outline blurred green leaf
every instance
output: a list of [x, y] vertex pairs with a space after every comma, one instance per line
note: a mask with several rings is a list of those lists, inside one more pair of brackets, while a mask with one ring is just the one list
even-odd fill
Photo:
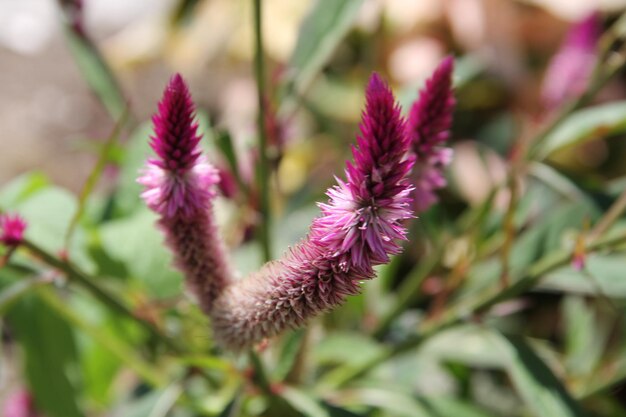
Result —
[[374, 407], [383, 411], [385, 416], [404, 417], [433, 417], [420, 402], [410, 394], [397, 387], [362, 387], [343, 391], [341, 394], [342, 403], [358, 406], [369, 406]]
[[552, 133], [547, 136], [538, 149], [538, 158], [542, 159], [562, 148], [575, 145], [590, 140], [625, 131], [626, 129], [626, 102], [618, 101], [580, 110], [573, 113], [555, 129]]
[[182, 289], [182, 276], [172, 268], [172, 256], [164, 244], [164, 238], [161, 232], [156, 227], [156, 215], [144, 208], [131, 217], [106, 223], [100, 229], [100, 236], [103, 248], [111, 258], [123, 262], [133, 277], [143, 284], [154, 297], [168, 297], [180, 294]]
[[277, 364], [273, 373], [274, 378], [280, 381], [284, 380], [292, 369], [296, 361], [303, 343], [307, 330], [305, 329], [299, 329], [289, 333], [284, 336], [284, 342], [281, 349]]
[[364, 363], [380, 354], [384, 350], [383, 346], [371, 339], [361, 334], [344, 332], [342, 333], [333, 333], [328, 335], [316, 345], [313, 348], [313, 355], [317, 362], [324, 364], [335, 364], [339, 363], [349, 365], [355, 365], [360, 363]]
[[216, 141], [217, 146], [228, 163], [231, 172], [234, 176], [239, 186], [245, 189], [246, 187], [240, 175], [239, 166], [236, 150], [230, 134], [228, 131], [221, 131], [217, 132]]
[[450, 417], [490, 417], [491, 415], [473, 405], [458, 399], [451, 397], [434, 397], [426, 397], [421, 400], [423, 404], [427, 405], [427, 408], [433, 412], [433, 416]]
[[561, 291], [576, 294], [580, 294], [594, 296], [600, 296], [599, 291], [604, 294], [610, 297], [626, 297], [626, 280], [624, 280], [624, 272], [626, 269], [626, 259], [624, 255], [618, 254], [610, 255], [593, 253], [586, 256], [585, 265], [585, 271], [576, 271], [569, 265], [560, 268], [548, 274], [539, 285], [537, 289], [552, 291]]
[[11, 209], [26, 199], [50, 185], [48, 178], [44, 174], [37, 172], [31, 172], [17, 177], [7, 184], [3, 186], [0, 192], [0, 209], [7, 210]]
[[79, 383], [74, 372], [77, 368], [77, 355], [73, 332], [70, 326], [52, 309], [43, 302], [38, 296], [33, 295], [22, 299], [9, 311], [8, 319], [24, 352], [25, 366], [25, 374], [36, 401], [37, 407], [51, 417], [78, 417], [83, 416], [77, 403], [80, 396]]
[[125, 111], [100, 150], [99, 156], [92, 170], [86, 180], [82, 188], [78, 198], [78, 206], [76, 211], [72, 217], [65, 234], [65, 247], [70, 246], [73, 234], [85, 210], [87, 202], [99, 180], [108, 162], [110, 161], [112, 149], [117, 143], [119, 136], [129, 113]]
[[149, 144], [149, 138], [152, 132], [152, 126], [148, 123], [144, 123], [137, 127], [128, 140], [126, 145], [125, 152], [121, 162], [119, 184], [115, 194], [115, 207], [114, 214], [118, 216], [128, 215], [138, 208], [142, 206], [142, 202], [140, 196], [142, 189], [141, 185], [136, 182], [145, 161], [152, 153]]
[[39, 287], [43, 285], [49, 284], [49, 281], [38, 278], [25, 278], [19, 280], [4, 288], [0, 293], [0, 316], [2, 316], [19, 300], [25, 295], [30, 293]]
[[202, 0], [179, 0], [173, 12], [172, 20], [175, 25], [183, 25], [187, 23], [192, 19], [194, 11], [198, 5]]
[[83, 76], [93, 91], [102, 103], [114, 120], [119, 120], [123, 113], [126, 107], [126, 100], [118, 82], [113, 73], [93, 42], [85, 36], [79, 34], [66, 25], [65, 32], [69, 47]]
[[593, 310], [585, 302], [581, 297], [575, 296], [567, 296], [562, 303], [565, 342], [566, 352], [565, 365], [568, 370], [568, 374], [574, 376], [583, 376], [588, 375], [592, 372], [599, 362], [604, 351], [609, 332], [606, 322], [599, 319]]
[[240, 411], [242, 399], [242, 394], [240, 390], [238, 390], [233, 398], [219, 414], [217, 417], [236, 417], [240, 415]]
[[[294, 96], [295, 101], [305, 92], [315, 77], [331, 57], [339, 44], [351, 28], [364, 0], [318, 0], [308, 15], [301, 24], [296, 45], [288, 64], [288, 71], [289, 77], [287, 87], [287, 93]], [[285, 112], [282, 108], [280, 113]]]
[[498, 345], [508, 356], [507, 372], [520, 395], [529, 409], [538, 417], [548, 416], [553, 417], [580, 417], [585, 415], [581, 407], [567, 391], [561, 382], [552, 372], [544, 362], [522, 338], [513, 336], [502, 336], [495, 339]]
[[159, 386], [163, 383], [160, 376], [153, 366], [144, 361], [126, 342], [121, 339], [113, 332], [105, 332], [97, 326], [86, 320], [83, 316], [78, 314], [53, 291], [46, 291], [42, 289], [39, 294], [43, 301], [57, 314], [73, 326], [82, 331], [113, 354], [146, 381], [155, 386]]
[[359, 415], [347, 410], [326, 404], [325, 403], [314, 398], [307, 393], [294, 387], [286, 386], [282, 390], [280, 395], [295, 409], [300, 412], [306, 417], [358, 417]]

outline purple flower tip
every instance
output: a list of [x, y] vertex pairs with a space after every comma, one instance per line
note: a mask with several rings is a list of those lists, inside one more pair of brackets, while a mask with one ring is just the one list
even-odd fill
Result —
[[201, 135], [197, 133], [198, 124], [194, 120], [195, 108], [186, 84], [180, 75], [176, 74], [171, 79], [158, 106], [158, 112], [153, 116], [154, 134], [151, 138], [150, 145], [159, 158], [150, 159], [138, 182], [147, 187], [142, 195], [149, 207], [166, 217], [180, 215], [190, 218], [197, 210], [205, 209], [215, 194], [214, 187], [219, 181], [218, 171], [202, 157], [199, 145]]
[[27, 222], [21, 217], [19, 215], [1, 214], [0, 217], [0, 242], [7, 246], [18, 246], [23, 240], [24, 232], [27, 226]]
[[3, 416], [8, 417], [36, 417], [40, 415], [35, 408], [35, 407], [32, 395], [26, 389], [20, 389], [8, 395], [3, 406]]
[[418, 160], [431, 152], [432, 148], [446, 141], [449, 137], [449, 132], [452, 122], [452, 117], [455, 101], [452, 91], [452, 75], [455, 61], [449, 56], [444, 59], [425, 83], [425, 87], [421, 90], [417, 101], [411, 106], [408, 123], [408, 129], [412, 141], [413, 149], [417, 156]]
[[440, 64], [426, 82], [417, 99], [411, 107], [407, 127], [416, 161], [413, 177], [415, 185], [414, 201], [416, 210], [421, 213], [438, 201], [434, 191], [447, 185], [443, 173], [443, 168], [451, 162], [452, 150], [443, 146], [449, 137], [455, 101], [452, 89], [452, 77], [454, 66], [454, 59], [449, 55]]
[[320, 205], [322, 216], [315, 221], [311, 229], [311, 241], [326, 251], [330, 256], [341, 258], [340, 265], [343, 269], [355, 268], [362, 271], [369, 271], [372, 265], [388, 262], [390, 254], [397, 254], [401, 250], [396, 240], [405, 239], [406, 231], [400, 222], [413, 216], [409, 207], [411, 186], [405, 179], [413, 164], [413, 158], [406, 158], [410, 143], [399, 108], [390, 89], [377, 73], [371, 76], [366, 92], [366, 108], [363, 114], [356, 146], [352, 150], [354, 163], [347, 162], [345, 173], [348, 181], [337, 180], [338, 185], [328, 190], [329, 202]]
[[553, 109], [559, 106], [568, 100], [582, 93], [586, 87], [595, 65], [597, 44], [601, 34], [601, 21], [598, 13], [593, 13], [572, 25], [563, 43], [548, 65], [542, 87], [542, 97], [545, 107]]

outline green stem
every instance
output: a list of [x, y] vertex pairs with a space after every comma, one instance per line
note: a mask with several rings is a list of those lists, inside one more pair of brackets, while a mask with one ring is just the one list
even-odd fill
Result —
[[103, 288], [92, 278], [77, 269], [67, 262], [57, 258], [42, 248], [32, 242], [25, 240], [21, 245], [34, 255], [50, 266], [61, 271], [70, 279], [83, 287], [99, 300], [112, 309], [132, 319], [138, 323], [152, 335], [163, 342], [172, 352], [179, 353], [183, 353], [184, 349], [176, 342], [165, 335], [152, 323], [142, 319], [133, 313], [129, 307], [108, 291]]
[[265, 122], [266, 116], [265, 100], [266, 96], [265, 85], [264, 60], [262, 32], [262, 17], [261, 0], [253, 0], [254, 4], [254, 22], [255, 50], [254, 69], [257, 87], [258, 115], [258, 141], [259, 155], [258, 170], [259, 200], [261, 220], [258, 236], [263, 253], [266, 262], [272, 259], [270, 240], [271, 212], [269, 194], [270, 193], [269, 186], [269, 161], [267, 149], [267, 139]]
[[394, 320], [399, 316], [415, 301], [415, 297], [418, 295], [424, 280], [438, 265], [443, 250], [439, 250], [438, 253], [433, 254], [428, 257], [411, 271], [405, 280], [397, 291], [398, 297], [392, 308], [382, 319], [373, 332], [375, 338], [380, 339], [389, 329]]
[[159, 374], [154, 371], [152, 365], [143, 361], [141, 357], [137, 356], [131, 347], [123, 343], [118, 339], [109, 337], [98, 329], [85, 321], [71, 309], [49, 288], [41, 288], [38, 292], [39, 296], [52, 308], [75, 327], [80, 329], [119, 359], [151, 385], [157, 388], [164, 385], [165, 381]]
[[[388, 348], [368, 361], [355, 367], [347, 366], [336, 369], [325, 378], [326, 383], [334, 387], [340, 387], [363, 375], [378, 365], [398, 355], [418, 347], [428, 339], [442, 331], [461, 322], [475, 314], [483, 312], [503, 301], [516, 297], [535, 285], [546, 274], [557, 268], [568, 264], [571, 259], [571, 251], [555, 251], [536, 262], [528, 268], [523, 276], [503, 291], [499, 288], [490, 288], [470, 302], [463, 305], [455, 305], [440, 315], [434, 320], [423, 324], [419, 332], [398, 345]], [[589, 252], [607, 247], [613, 248], [626, 242], [626, 230], [620, 230], [620, 232], [591, 242], [588, 247]]]

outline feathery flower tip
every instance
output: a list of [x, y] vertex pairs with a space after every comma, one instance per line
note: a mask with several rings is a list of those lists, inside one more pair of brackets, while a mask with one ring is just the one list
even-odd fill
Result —
[[197, 133], [197, 124], [194, 120], [195, 108], [186, 84], [180, 75], [176, 74], [171, 79], [165, 90], [157, 112], [153, 117], [154, 131], [150, 144], [158, 158], [148, 160], [142, 176], [137, 181], [145, 187], [142, 196], [150, 208], [162, 215], [169, 218], [179, 215], [185, 218], [190, 218], [199, 210], [206, 209], [215, 194], [215, 186], [219, 181], [219, 175], [216, 169], [202, 157], [199, 142], [202, 136]]
[[582, 93], [589, 81], [597, 58], [596, 53], [597, 44], [601, 35], [601, 23], [598, 13], [593, 13], [572, 25], [561, 47], [551, 60], [548, 66], [542, 85], [542, 98], [546, 107], [550, 109], [554, 109], [573, 97]]
[[387, 262], [390, 255], [401, 251], [396, 241], [405, 239], [406, 231], [400, 222], [413, 216], [409, 208], [411, 187], [405, 179], [411, 168], [412, 160], [405, 159], [410, 144], [405, 132], [405, 125], [391, 90], [375, 72], [371, 77], [366, 92], [366, 108], [363, 114], [357, 144], [353, 149], [354, 164], [347, 162], [346, 171], [347, 181], [337, 180], [338, 185], [328, 190], [329, 202], [319, 204], [323, 215], [316, 219], [311, 229], [311, 240], [332, 257], [340, 258], [339, 266], [344, 270], [355, 268], [361, 271], [370, 271], [372, 266]]
[[442, 172], [444, 167], [450, 163], [452, 155], [452, 150], [443, 146], [449, 137], [455, 101], [452, 90], [452, 77], [454, 66], [453, 58], [449, 55], [439, 65], [427, 81], [418, 98], [411, 107], [407, 129], [412, 142], [412, 149], [415, 155], [416, 161], [413, 174], [413, 180], [415, 185], [414, 200], [415, 209], [419, 212], [425, 211], [432, 205], [437, 202], [436, 190], [445, 186], [446, 182]]
[[7, 214], [0, 214], [0, 242], [7, 246], [18, 246], [23, 240], [24, 234], [27, 224], [25, 220], [17, 214], [13, 215]]
[[408, 123], [408, 128], [413, 144], [413, 148], [419, 160], [425, 154], [429, 153], [433, 147], [446, 141], [449, 137], [449, 132], [452, 122], [452, 112], [455, 104], [455, 100], [452, 91], [452, 77], [454, 62], [452, 57], [448, 56], [437, 67], [420, 92], [418, 99], [411, 107]]

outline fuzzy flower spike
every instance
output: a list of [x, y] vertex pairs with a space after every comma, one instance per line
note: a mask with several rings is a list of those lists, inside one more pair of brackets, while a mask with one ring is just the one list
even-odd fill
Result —
[[553, 110], [569, 100], [583, 93], [589, 82], [597, 59], [597, 47], [601, 32], [601, 22], [598, 14], [594, 13], [572, 25], [561, 47], [551, 60], [546, 71], [542, 87], [542, 99], [546, 108]]
[[347, 296], [359, 293], [360, 282], [374, 277], [373, 266], [389, 261], [389, 255], [401, 252], [396, 240], [405, 238], [406, 231], [402, 224], [403, 220], [411, 218], [410, 201], [411, 187], [406, 178], [411, 169], [413, 158], [407, 159], [410, 143], [400, 111], [389, 88], [376, 73], [371, 78], [366, 93], [366, 108], [363, 114], [357, 144], [352, 150], [354, 161], [346, 163], [346, 182], [337, 178], [337, 185], [328, 191], [329, 201], [321, 205], [321, 215], [311, 225], [308, 237], [289, 251], [279, 260], [268, 263], [246, 279], [232, 284], [216, 301], [211, 312], [214, 334], [218, 342], [229, 349], [240, 350], [265, 338], [273, 336], [285, 329], [300, 326], [312, 317], [340, 305]]
[[449, 56], [443, 60], [426, 82], [418, 97], [411, 107], [407, 128], [412, 144], [412, 150], [416, 158], [413, 178], [415, 186], [414, 201], [416, 212], [424, 212], [437, 202], [436, 190], [446, 186], [446, 181], [442, 172], [444, 167], [451, 163], [452, 149], [444, 146], [450, 135], [450, 130], [455, 101], [452, 89], [452, 75], [454, 64], [453, 58]]
[[194, 122], [194, 105], [184, 80], [177, 73], [170, 81], [165, 90], [157, 112], [153, 117], [154, 132], [150, 144], [158, 158], [149, 159], [138, 182], [145, 187], [142, 197], [150, 208], [160, 215], [159, 225], [166, 236], [166, 242], [174, 253], [176, 266], [185, 274], [188, 285], [197, 298], [203, 310], [208, 313], [212, 302], [230, 281], [230, 271], [225, 262], [224, 250], [218, 237], [212, 213], [212, 203], [216, 193], [215, 188], [220, 179], [217, 170], [201, 156], [199, 144], [201, 137], [197, 132], [198, 125]]

